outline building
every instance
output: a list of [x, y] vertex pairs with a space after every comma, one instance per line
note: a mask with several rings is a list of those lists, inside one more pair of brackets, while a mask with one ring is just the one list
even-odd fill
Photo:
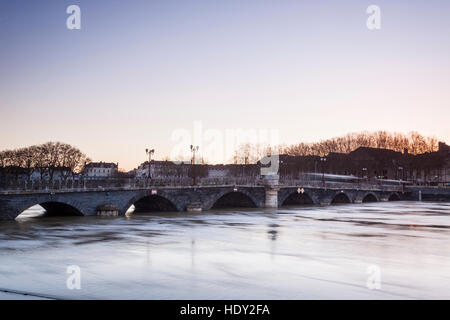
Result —
[[444, 143], [440, 142], [438, 151], [426, 153], [414, 156], [411, 166], [413, 179], [415, 181], [419, 184], [446, 186], [450, 186], [450, 147]]
[[87, 164], [86, 164], [84, 169], [83, 172], [83, 176], [86, 178], [108, 178], [117, 176], [118, 170], [118, 163], [96, 162], [92, 162]]
[[[201, 178], [207, 178], [216, 179], [228, 177], [240, 177], [244, 176], [249, 177], [259, 176], [259, 165], [253, 164], [246, 165], [238, 164], [219, 164], [215, 165], [203, 164], [195, 164], [195, 171], [193, 166], [189, 161], [188, 163], [184, 162], [162, 161], [152, 160], [150, 168], [150, 175], [152, 179], [167, 178], [186, 178], [195, 176]], [[147, 178], [149, 174], [149, 169], [148, 160], [129, 172], [136, 178], [139, 179]]]
[[442, 166], [440, 172], [437, 174], [442, 177], [443, 184], [447, 186], [450, 186], [450, 146], [449, 146], [444, 143], [439, 143], [439, 150], [438, 152], [442, 154], [443, 157], [445, 157], [444, 165]]
[[[151, 178], [167, 178], [171, 177], [173, 178], [177, 178], [188, 177], [190, 164], [185, 163], [181, 163], [170, 161], [162, 161], [152, 160], [150, 167], [150, 174]], [[149, 163], [150, 162], [146, 161], [133, 170], [135, 178], [139, 179], [148, 178], [149, 174]]]
[[450, 146], [440, 142], [438, 151], [414, 155], [409, 153], [405, 149], [403, 153], [385, 149], [364, 147], [360, 147], [347, 154], [343, 153], [331, 153], [323, 157], [315, 156], [298, 156], [280, 155], [280, 176], [290, 178], [297, 178], [304, 172], [327, 173], [345, 175], [352, 175], [356, 177], [371, 179], [375, 178], [380, 179], [391, 179], [409, 181], [420, 185], [424, 184], [429, 185], [450, 185]]

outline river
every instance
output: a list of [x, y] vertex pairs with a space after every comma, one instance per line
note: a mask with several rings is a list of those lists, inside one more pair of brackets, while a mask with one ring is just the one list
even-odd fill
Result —
[[[228, 209], [199, 213], [138, 213], [120, 217], [48, 217], [41, 215], [41, 207], [33, 207], [13, 221], [0, 222], [0, 299], [42, 299], [47, 298], [72, 299], [450, 299], [450, 204], [426, 202], [384, 202], [377, 203], [323, 206], [289, 207], [276, 210], [262, 209]], [[79, 266], [79, 289], [68, 289], [68, 266]]]

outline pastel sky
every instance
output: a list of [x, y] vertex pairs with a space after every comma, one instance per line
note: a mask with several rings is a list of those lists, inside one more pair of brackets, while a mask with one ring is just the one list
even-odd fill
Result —
[[[201, 121], [203, 129], [278, 129], [280, 142], [288, 143], [313, 141], [363, 130], [386, 130], [406, 133], [413, 130], [450, 142], [450, 1], [375, 1], [223, 0], [107, 0], [49, 0], [43, 1], [1, 0], [0, 5], [0, 149], [13, 148], [52, 141], [62, 141], [77, 146], [94, 160], [119, 162], [120, 168], [131, 169], [146, 160], [145, 147], [156, 148], [155, 157], [160, 159], [171, 154], [175, 142], [170, 139], [177, 129], [193, 130], [193, 121]], [[68, 30], [66, 8], [73, 3], [81, 7], [81, 30]], [[368, 30], [366, 7], [376, 3], [381, 9], [381, 30]]]

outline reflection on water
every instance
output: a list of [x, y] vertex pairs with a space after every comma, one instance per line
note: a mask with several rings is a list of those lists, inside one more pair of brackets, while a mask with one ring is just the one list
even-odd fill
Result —
[[[0, 288], [33, 293], [42, 297], [76, 298], [133, 299], [311, 299], [327, 298], [346, 299], [450, 298], [450, 203], [395, 202], [356, 205], [291, 207], [275, 210], [251, 209], [219, 210], [201, 213], [162, 213], [134, 214], [123, 217], [44, 217], [40, 207], [32, 207], [14, 222], [0, 222]], [[66, 289], [66, 267], [77, 264], [81, 269], [81, 290]], [[367, 266], [377, 265], [381, 271], [381, 290], [369, 290], [366, 285], [368, 277]], [[23, 298], [20, 294], [0, 293], [0, 298]]]

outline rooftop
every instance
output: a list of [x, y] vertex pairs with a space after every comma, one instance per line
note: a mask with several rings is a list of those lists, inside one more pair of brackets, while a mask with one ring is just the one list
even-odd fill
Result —
[[99, 162], [92, 162], [85, 165], [86, 168], [118, 168], [118, 163]]

